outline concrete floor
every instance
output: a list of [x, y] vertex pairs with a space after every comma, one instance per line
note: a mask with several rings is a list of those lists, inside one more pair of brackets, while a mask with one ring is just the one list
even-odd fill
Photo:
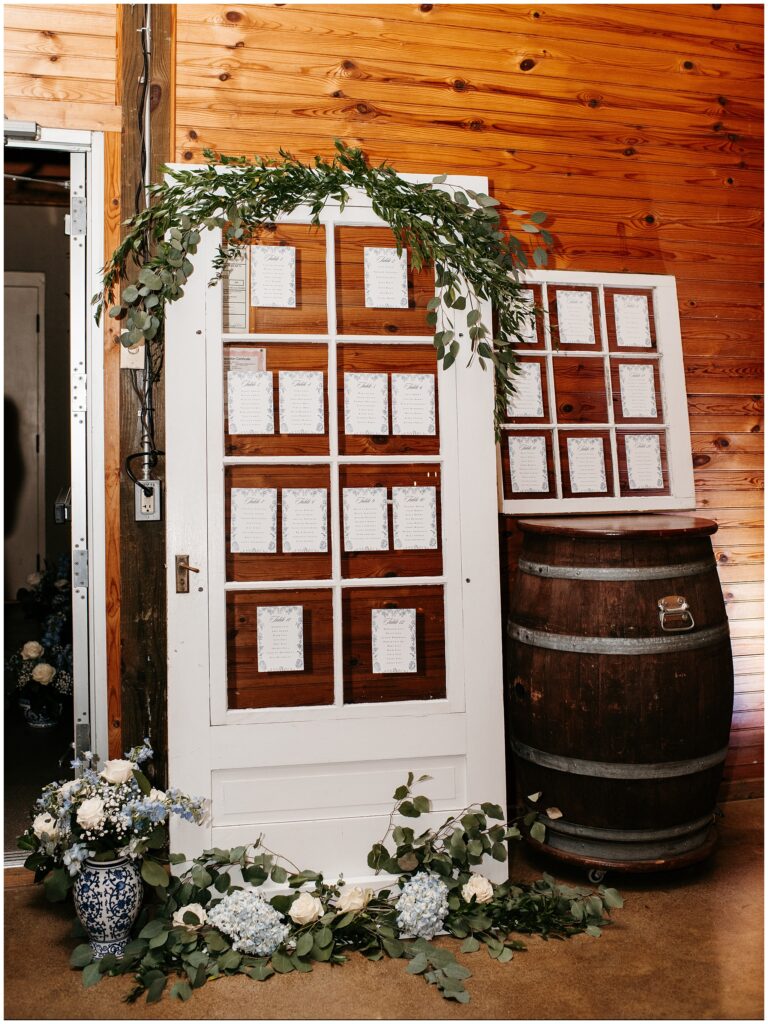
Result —
[[[666, 876], [615, 876], [608, 880], [623, 892], [627, 904], [598, 940], [583, 935], [565, 942], [528, 939], [528, 950], [501, 967], [484, 953], [459, 957], [474, 973], [467, 983], [473, 1000], [465, 1006], [443, 1001], [431, 987], [405, 974], [402, 960], [370, 964], [358, 956], [341, 969], [321, 965], [311, 974], [279, 976], [262, 985], [243, 978], [224, 979], [196, 992], [189, 1003], [127, 1004], [122, 1001], [132, 985], [129, 978], [107, 979], [95, 988], [83, 990], [80, 973], [68, 970], [68, 956], [76, 941], [69, 937], [71, 910], [46, 906], [39, 890], [26, 885], [5, 891], [5, 1019], [451, 1019], [763, 1019], [763, 801], [745, 801], [726, 804], [719, 845], [708, 863]], [[535, 878], [546, 865], [520, 850], [512, 870], [516, 878]], [[554, 870], [559, 877], [583, 883], [583, 874]]]

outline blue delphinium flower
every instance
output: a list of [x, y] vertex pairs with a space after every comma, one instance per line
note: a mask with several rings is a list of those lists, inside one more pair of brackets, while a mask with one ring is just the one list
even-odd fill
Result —
[[226, 896], [217, 904], [208, 911], [208, 924], [216, 928], [233, 940], [231, 945], [234, 950], [257, 956], [270, 956], [289, 934], [290, 929], [288, 925], [284, 924], [282, 916], [254, 890], [236, 890]]
[[423, 872], [419, 872], [410, 878], [404, 885], [396, 904], [398, 928], [401, 934], [430, 939], [440, 932], [448, 912], [448, 887], [438, 876]]

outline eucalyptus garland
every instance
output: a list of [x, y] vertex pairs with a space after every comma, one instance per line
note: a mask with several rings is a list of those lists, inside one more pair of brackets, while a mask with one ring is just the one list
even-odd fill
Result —
[[[185, 169], [162, 168], [167, 180], [150, 187], [150, 206], [127, 221], [126, 237], [103, 267], [103, 291], [94, 297], [97, 323], [106, 307], [110, 316], [124, 322], [120, 340], [127, 347], [142, 343], [161, 347], [166, 305], [179, 299], [194, 269], [192, 260], [204, 229], [223, 229], [223, 239], [214, 261], [217, 280], [254, 234], [300, 206], [309, 206], [314, 224], [329, 200], [344, 206], [354, 189], [362, 190], [370, 199], [373, 211], [391, 227], [398, 253], [408, 246], [414, 269], [433, 266], [438, 294], [427, 304], [426, 321], [433, 335], [437, 358], [447, 370], [465, 349], [470, 361], [476, 357], [483, 370], [491, 364], [496, 380], [495, 426], [498, 433], [514, 383], [516, 361], [513, 349], [524, 337], [532, 309], [523, 296], [520, 273], [530, 264], [522, 241], [502, 228], [496, 198], [446, 183], [446, 174], [420, 185], [403, 180], [388, 163], [370, 167], [362, 151], [335, 140], [336, 154], [330, 162], [318, 156], [307, 165], [281, 149], [279, 161], [227, 156], [205, 149], [206, 167]], [[532, 259], [537, 266], [545, 266], [552, 235], [540, 226], [548, 216], [540, 211], [513, 210], [523, 232], [533, 242]], [[493, 332], [482, 322], [479, 301], [490, 300], [496, 321]], [[455, 312], [466, 313], [467, 339], [455, 323]]]
[[[507, 964], [526, 946], [516, 935], [534, 934], [563, 939], [583, 932], [598, 938], [612, 911], [624, 904], [617, 890], [601, 886], [596, 890], [561, 885], [548, 875], [534, 882], [494, 884], [478, 871], [487, 857], [505, 862], [508, 842], [522, 838], [518, 822], [505, 823], [502, 808], [492, 803], [472, 804], [437, 827], [418, 833], [406, 823], [431, 810], [429, 798], [413, 793], [414, 775], [410, 772], [405, 784], [397, 788], [386, 833], [367, 855], [369, 868], [395, 876], [395, 881], [378, 891], [326, 880], [318, 871], [302, 869], [271, 851], [260, 837], [253, 846], [208, 850], [189, 863], [183, 854], [172, 854], [170, 862], [184, 867], [152, 884], [153, 901], [142, 910], [123, 958], [108, 955], [96, 961], [87, 942], [74, 948], [70, 966], [83, 970], [83, 983], [88, 988], [109, 975], [132, 975], [136, 983], [127, 998], [158, 1002], [167, 990], [171, 998], [186, 1001], [205, 983], [228, 975], [243, 975], [262, 982], [277, 974], [312, 971], [316, 963], [344, 964], [354, 950], [374, 962], [386, 957], [405, 960], [407, 974], [421, 977], [445, 998], [466, 1004], [471, 998], [464, 984], [472, 972], [458, 961], [450, 944], [432, 942], [439, 933], [458, 939], [463, 955], [485, 950], [499, 964]], [[537, 816], [534, 810], [519, 822], [529, 829]]]

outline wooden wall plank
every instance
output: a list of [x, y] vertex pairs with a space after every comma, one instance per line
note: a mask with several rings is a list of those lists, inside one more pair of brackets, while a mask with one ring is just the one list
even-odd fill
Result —
[[121, 115], [116, 100], [117, 61], [116, 46], [116, 5], [64, 5], [53, 7], [8, 4], [4, 9], [5, 32], [4, 39], [5, 61], [4, 88], [6, 117], [35, 121], [48, 127], [110, 131], [121, 131]]

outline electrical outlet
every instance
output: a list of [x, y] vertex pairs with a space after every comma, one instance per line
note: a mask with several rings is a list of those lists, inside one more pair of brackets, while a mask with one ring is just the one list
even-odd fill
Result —
[[[157, 480], [146, 480], [135, 484], [135, 521], [159, 521], [161, 517], [161, 482]], [[149, 488], [152, 494], [146, 494], [144, 488]]]

